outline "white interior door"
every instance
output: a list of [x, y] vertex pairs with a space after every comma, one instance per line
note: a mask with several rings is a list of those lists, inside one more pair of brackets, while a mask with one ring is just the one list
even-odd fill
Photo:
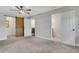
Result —
[[61, 29], [62, 41], [67, 44], [74, 45], [75, 45], [75, 15], [74, 11], [69, 11], [62, 13], [62, 17], [61, 20], [62, 18], [61, 27], [62, 25]]

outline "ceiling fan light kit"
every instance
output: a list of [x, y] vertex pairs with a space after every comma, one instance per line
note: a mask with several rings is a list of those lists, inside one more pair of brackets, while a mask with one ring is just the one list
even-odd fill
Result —
[[21, 10], [20, 9], [19, 14], [25, 14], [25, 11]]
[[23, 6], [15, 6], [18, 10], [19, 14], [30, 14], [29, 10], [30, 12], [31, 10], [32, 9], [28, 9]]

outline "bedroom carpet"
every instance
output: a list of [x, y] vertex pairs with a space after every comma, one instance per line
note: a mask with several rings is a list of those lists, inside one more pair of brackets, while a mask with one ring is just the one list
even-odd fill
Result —
[[56, 42], [49, 40], [39, 38], [31, 37], [21, 37], [15, 38], [17, 37], [10, 37], [12, 38], [8, 38], [7, 40], [1, 40], [0, 43], [0, 53], [78, 53], [79, 52], [79, 48], [77, 47], [68, 46], [58, 42]]

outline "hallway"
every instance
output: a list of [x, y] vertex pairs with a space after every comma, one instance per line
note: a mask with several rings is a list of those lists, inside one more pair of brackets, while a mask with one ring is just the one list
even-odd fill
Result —
[[13, 37], [9, 37], [11, 38], [7, 38], [9, 39], [7, 40], [0, 41], [0, 52], [3, 53], [75, 53], [79, 52], [79, 48], [76, 47], [75, 49], [75, 47], [71, 47], [58, 42], [54, 42], [49, 40], [42, 39], [33, 37], [26, 37], [28, 38], [24, 37], [17, 37], [19, 38]]

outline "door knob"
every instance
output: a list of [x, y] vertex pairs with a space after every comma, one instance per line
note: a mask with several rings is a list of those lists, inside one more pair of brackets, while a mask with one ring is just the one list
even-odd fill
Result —
[[72, 31], [75, 31], [75, 29], [72, 29]]

